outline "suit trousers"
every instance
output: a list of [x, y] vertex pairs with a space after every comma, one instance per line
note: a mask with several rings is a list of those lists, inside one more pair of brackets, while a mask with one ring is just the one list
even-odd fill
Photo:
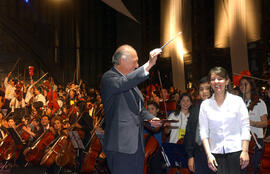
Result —
[[107, 159], [107, 163], [111, 174], [143, 174], [144, 172], [144, 151], [142, 148], [141, 142], [141, 138], [139, 138], [138, 147], [137, 151], [133, 154], [121, 153], [122, 152], [107, 151], [105, 152]]

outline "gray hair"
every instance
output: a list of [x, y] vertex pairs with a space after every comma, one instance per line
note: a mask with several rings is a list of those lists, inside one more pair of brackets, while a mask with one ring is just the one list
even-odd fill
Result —
[[126, 59], [130, 57], [130, 55], [128, 51], [124, 50], [118, 50], [120, 51], [116, 51], [113, 55], [112, 57], [112, 61], [113, 65], [119, 65], [120, 63], [120, 59]]

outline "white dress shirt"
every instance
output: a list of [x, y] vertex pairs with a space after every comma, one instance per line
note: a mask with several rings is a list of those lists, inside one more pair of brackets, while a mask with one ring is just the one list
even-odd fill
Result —
[[45, 97], [41, 94], [37, 95], [36, 95], [34, 99], [35, 102], [41, 101], [43, 104], [44, 107], [46, 105], [46, 101]]
[[31, 92], [32, 87], [33, 89], [33, 85], [30, 85], [28, 89], [27, 88], [26, 98], [25, 96], [25, 101], [28, 105], [29, 104], [29, 100], [30, 101], [33, 96], [34, 98], [34, 94], [32, 93]]
[[4, 81], [5, 89], [5, 98], [9, 100], [12, 100], [10, 99], [14, 98], [14, 93], [16, 88], [15, 87], [15, 86], [10, 85], [8, 82], [8, 77], [6, 77]]
[[15, 112], [13, 111], [17, 108], [25, 108], [25, 101], [22, 97], [22, 99], [20, 102], [15, 96], [11, 101], [9, 107], [11, 108], [11, 112]]
[[210, 147], [211, 153], [222, 154], [240, 151], [242, 150], [242, 140], [250, 140], [250, 127], [249, 116], [247, 108], [241, 97], [231, 94], [227, 92], [225, 99], [222, 105], [218, 106], [214, 98], [214, 93], [212, 97], [202, 102], [199, 115], [200, 135], [202, 140], [208, 138], [209, 138]]

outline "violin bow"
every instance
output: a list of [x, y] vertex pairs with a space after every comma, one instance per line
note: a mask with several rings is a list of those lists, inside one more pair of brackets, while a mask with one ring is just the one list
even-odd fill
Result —
[[167, 108], [165, 100], [165, 98], [162, 92], [163, 92], [163, 87], [160, 75], [160, 71], [159, 70], [157, 71], [160, 84], [162, 96], [164, 107], [166, 118], [168, 118]]
[[34, 82], [32, 86], [36, 85], [39, 81], [43, 79], [48, 73], [49, 72], [46, 73], [35, 82]]
[[250, 76], [237, 73], [232, 73], [235, 75], [239, 75], [245, 77], [246, 77], [257, 80], [262, 81], [266, 81], [264, 82], [270, 81], [265, 79], [254, 77], [255, 76]]
[[19, 57], [16, 61], [12, 68], [10, 72], [12, 73], [15, 69], [21, 58]]

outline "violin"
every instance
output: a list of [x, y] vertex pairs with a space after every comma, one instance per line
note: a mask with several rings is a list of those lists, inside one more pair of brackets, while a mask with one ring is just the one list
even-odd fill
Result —
[[15, 86], [16, 90], [15, 88], [16, 97], [18, 101], [22, 101], [23, 94], [22, 90], [23, 84], [22, 82], [18, 82]]
[[260, 100], [259, 96], [255, 95], [251, 97], [251, 101], [248, 107], [248, 111], [250, 111], [251, 109], [251, 112], [254, 108], [260, 101], [259, 98]]

